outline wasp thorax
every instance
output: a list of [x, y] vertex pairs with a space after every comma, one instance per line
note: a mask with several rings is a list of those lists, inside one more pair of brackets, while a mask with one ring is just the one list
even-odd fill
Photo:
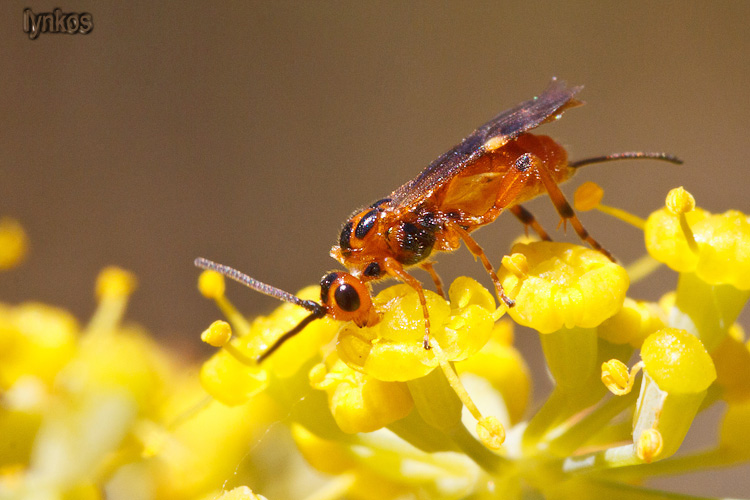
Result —
[[346, 272], [333, 272], [321, 278], [321, 301], [328, 314], [338, 321], [352, 321], [360, 327], [373, 324], [378, 320], [372, 305], [369, 290], [360, 279]]
[[389, 228], [386, 235], [388, 244], [394, 253], [398, 261], [406, 265], [413, 265], [427, 258], [430, 254], [435, 242], [435, 236], [434, 231], [419, 224], [408, 222], [402, 222]]

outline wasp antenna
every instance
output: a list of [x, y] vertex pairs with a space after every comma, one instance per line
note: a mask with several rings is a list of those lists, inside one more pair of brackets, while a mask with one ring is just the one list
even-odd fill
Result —
[[211, 261], [207, 259], [200, 257], [195, 259], [194, 265], [202, 269], [215, 271], [254, 290], [277, 299], [297, 305], [311, 311], [312, 314], [306, 318], [303, 322], [318, 318], [325, 316], [325, 308], [316, 302], [309, 300], [304, 300], [292, 294], [257, 280], [231, 267]]
[[646, 159], [666, 161], [671, 163], [680, 165], [684, 162], [674, 155], [658, 152], [626, 152], [622, 153], [619, 153], [585, 159], [569, 163], [569, 167], [574, 168], [578, 168], [589, 164], [602, 163], [612, 161], [634, 159]]
[[295, 327], [284, 334], [280, 337], [264, 352], [256, 358], [256, 363], [261, 363], [282, 346], [285, 342], [299, 333], [311, 322], [322, 317], [314, 312], [300, 321]]

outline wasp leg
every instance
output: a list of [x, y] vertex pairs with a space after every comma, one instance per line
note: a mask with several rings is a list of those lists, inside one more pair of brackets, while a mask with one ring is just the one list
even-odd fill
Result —
[[435, 285], [437, 293], [444, 298], [446, 298], [444, 291], [443, 284], [441, 279], [434, 268], [433, 263], [429, 262], [423, 262], [418, 266], [429, 273]]
[[531, 227], [543, 241], [552, 241], [549, 235], [537, 221], [533, 214], [520, 205], [514, 205], [509, 209], [524, 225], [526, 230], [526, 234], [528, 237], [528, 228]]
[[469, 235], [469, 233], [458, 224], [452, 223], [448, 227], [460, 236], [473, 256], [479, 258], [490, 276], [494, 284], [498, 298], [509, 307], [513, 307], [516, 302], [506, 295], [498, 277], [494, 270], [481, 246]]
[[423, 312], [425, 323], [425, 332], [423, 340], [423, 346], [427, 351], [431, 348], [429, 343], [430, 333], [430, 328], [429, 313], [427, 308], [426, 299], [422, 285], [418, 280], [406, 272], [398, 261], [390, 257], [386, 257], [384, 261], [384, 267], [387, 274], [397, 279], [410, 286], [417, 292]]
[[544, 185], [555, 207], [562, 219], [563, 223], [569, 220], [579, 237], [593, 248], [597, 250], [614, 262], [615, 260], [611, 253], [602, 247], [586, 230], [554, 180], [549, 173], [540, 158], [532, 154], [526, 153], [521, 158], [526, 157], [526, 162], [530, 163]]

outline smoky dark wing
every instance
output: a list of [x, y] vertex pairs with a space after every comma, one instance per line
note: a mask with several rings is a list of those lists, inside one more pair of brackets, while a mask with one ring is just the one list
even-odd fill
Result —
[[501, 113], [466, 137], [462, 142], [435, 160], [415, 178], [392, 193], [390, 197], [392, 205], [409, 205], [418, 201], [440, 185], [450, 179], [486, 153], [483, 146], [490, 139], [497, 138], [503, 143], [510, 141], [523, 133], [540, 125], [568, 104], [574, 102], [574, 97], [583, 88], [580, 86], [567, 88], [565, 82], [554, 79], [543, 93], [512, 108]]

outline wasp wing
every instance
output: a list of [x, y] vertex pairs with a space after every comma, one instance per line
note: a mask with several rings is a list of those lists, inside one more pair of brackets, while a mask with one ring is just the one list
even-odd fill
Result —
[[435, 160], [416, 177], [393, 192], [389, 198], [389, 204], [393, 206], [411, 206], [429, 195], [438, 187], [451, 179], [482, 156], [519, 136], [519, 135], [548, 121], [556, 120], [565, 109], [582, 104], [574, 98], [583, 86], [567, 88], [565, 82], [554, 79], [543, 93], [512, 108], [501, 113], [466, 137], [462, 142]]

